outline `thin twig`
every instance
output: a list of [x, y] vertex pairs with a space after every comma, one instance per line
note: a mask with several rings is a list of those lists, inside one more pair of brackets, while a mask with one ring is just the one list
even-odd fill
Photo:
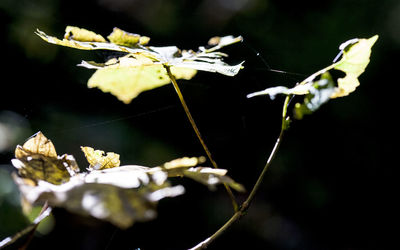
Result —
[[[46, 217], [41, 217], [42, 214], [49, 208], [48, 203], [47, 201], [46, 201], [41, 210], [39, 214], [35, 220], [36, 223], [34, 227], [28, 235], [27, 239], [22, 247], [19, 248], [19, 250], [23, 250], [27, 249], [27, 248], [32, 240], [34, 236], [36, 230], [39, 225], [39, 224], [43, 219], [47, 217], [47, 215], [44, 216]], [[49, 212], [51, 212], [51, 208], [50, 210]], [[39, 219], [37, 218], [40, 217]], [[51, 213], [47, 213], [49, 214]]]
[[245, 215], [259, 188], [268, 169], [278, 150], [282, 140], [284, 133], [288, 127], [288, 120], [286, 116], [287, 111], [287, 107], [291, 96], [287, 96], [284, 105], [282, 115], [282, 124], [280, 133], [270, 154], [267, 161], [252, 190], [248, 197], [242, 204], [237, 212], [219, 229], [215, 233], [189, 250], [205, 249], [206, 248], [222, 234], [234, 223], [238, 220]]
[[[214, 160], [212, 156], [210, 151], [206, 145], [194, 120], [191, 114], [182, 94], [175, 78], [171, 72], [170, 67], [170, 66], [165, 64], [162, 66], [164, 66], [177, 94], [185, 112], [191, 124], [193, 129], [209, 159], [214, 168], [218, 168], [217, 164]], [[238, 205], [231, 189], [228, 185], [224, 183], [224, 185], [230, 198], [235, 212], [239, 211], [238, 210]]]
[[26, 249], [26, 248], [29, 244], [32, 238], [33, 234], [41, 221], [50, 215], [52, 208], [48, 206], [47, 201], [43, 206], [41, 211], [39, 214], [32, 223], [19, 232], [12, 236], [8, 237], [4, 239], [0, 242], [0, 249], [2, 249], [7, 246], [10, 245], [15, 242], [20, 238], [27, 234], [30, 234], [28, 239], [26, 243], [20, 248], [22, 249]]

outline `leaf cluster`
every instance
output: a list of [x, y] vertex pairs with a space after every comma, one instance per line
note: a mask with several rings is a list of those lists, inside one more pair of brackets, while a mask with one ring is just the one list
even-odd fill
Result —
[[224, 183], [239, 191], [244, 191], [244, 187], [226, 176], [227, 170], [196, 166], [205, 162], [205, 157], [180, 158], [156, 167], [149, 167], [134, 165], [120, 166], [119, 154], [111, 152], [105, 153], [100, 150], [95, 150], [90, 147], [81, 147], [89, 164], [85, 172], [80, 172], [74, 156], [65, 154], [58, 157], [53, 143], [40, 132], [38, 132], [25, 142], [22, 146], [18, 145], [15, 151], [15, 158], [11, 161], [18, 171], [13, 177], [22, 194], [25, 210], [29, 210], [32, 205], [44, 204], [46, 202], [53, 207], [62, 207], [72, 212], [95, 217], [99, 219], [106, 220], [121, 228], [127, 228], [137, 221], [145, 221], [155, 218], [157, 201], [167, 197], [174, 197], [184, 193], [184, 187], [180, 185], [172, 186], [168, 180], [172, 177], [188, 177], [213, 189], [217, 184]]
[[226, 37], [215, 37], [211, 38], [207, 47], [202, 46], [198, 48], [197, 52], [190, 50], [181, 50], [175, 46], [156, 47], [154, 46], [146, 46], [151, 38], [127, 32], [115, 27], [113, 31], [108, 37], [109, 42], [101, 36], [91, 31], [71, 26], [67, 26], [65, 32], [63, 40], [50, 36], [39, 30], [35, 33], [44, 40], [50, 43], [73, 48], [87, 50], [108, 50], [122, 52], [123, 56], [117, 57], [101, 63], [90, 61], [82, 61], [78, 66], [85, 67], [91, 69], [96, 69], [96, 71], [88, 81], [88, 88], [98, 87], [104, 92], [109, 92], [114, 95], [120, 100], [127, 104], [143, 91], [150, 90], [167, 84], [171, 82], [164, 68], [165, 66], [169, 67], [173, 76], [177, 79], [182, 79], [189, 80], [196, 75], [197, 70], [220, 73], [229, 76], [233, 76], [237, 74], [242, 67], [243, 62], [233, 66], [226, 64], [222, 59], [228, 55], [217, 51], [226, 46], [242, 41], [242, 37], [224, 36]]

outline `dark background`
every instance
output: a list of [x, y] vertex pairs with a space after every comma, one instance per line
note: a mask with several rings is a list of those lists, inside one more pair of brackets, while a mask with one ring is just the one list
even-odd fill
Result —
[[[62, 38], [66, 24], [83, 27], [106, 36], [116, 27], [151, 37], [151, 46], [175, 45], [185, 49], [196, 49], [214, 35], [243, 35], [244, 42], [224, 49], [232, 64], [246, 59], [245, 68], [234, 78], [200, 71], [192, 81], [178, 81], [193, 115], [208, 145], [220, 167], [230, 169], [228, 174], [251, 190], [278, 136], [283, 98], [279, 97], [273, 101], [266, 97], [246, 99], [248, 93], [279, 85], [292, 86], [310, 74], [330, 64], [337, 53], [339, 44], [354, 37], [367, 38], [379, 33], [380, 38], [373, 48], [371, 62], [360, 79], [361, 85], [349, 97], [332, 100], [311, 116], [293, 123], [247, 215], [211, 245], [209, 249], [392, 249], [398, 246], [397, 211], [393, 205], [398, 198], [397, 186], [397, 127], [396, 73], [400, 48], [400, 3], [395, 0], [367, 1], [357, 0], [305, 1], [219, 0], [185, 1], [137, 0], [59, 1], [0, 0], [0, 44], [2, 51], [0, 114], [0, 234], [1, 239], [21, 229], [27, 223], [21, 214], [16, 191], [9, 177], [14, 148], [32, 134], [40, 130], [55, 143], [58, 154], [73, 154], [82, 168], [86, 163], [78, 146], [86, 145], [120, 154], [122, 163], [154, 166], [178, 157], [204, 155], [171, 85], [143, 93], [128, 106], [97, 89], [87, 89], [86, 82], [93, 71], [74, 66], [82, 59], [102, 61], [107, 54], [90, 51], [82, 51], [48, 44], [32, 33], [37, 28]], [[51, 233], [34, 237], [29, 249], [185, 249], [193, 246], [216, 231], [233, 213], [223, 186], [214, 192], [190, 180], [174, 180], [186, 186], [186, 195], [160, 201], [158, 219], [147, 223], [139, 223], [124, 231], [94, 219], [79, 217], [61, 210], [54, 210], [55, 225]], [[275, 73], [270, 68], [293, 73]], [[241, 201], [247, 198], [245, 194], [237, 197]]]

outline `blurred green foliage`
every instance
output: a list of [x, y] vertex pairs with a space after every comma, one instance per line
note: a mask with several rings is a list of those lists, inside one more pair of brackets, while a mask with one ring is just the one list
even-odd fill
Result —
[[19, 195], [18, 190], [16, 186], [10, 176], [8, 171], [0, 168], [0, 223], [0, 238], [2, 239], [15, 233], [28, 224], [28, 221], [22, 213], [21, 206], [19, 200]]

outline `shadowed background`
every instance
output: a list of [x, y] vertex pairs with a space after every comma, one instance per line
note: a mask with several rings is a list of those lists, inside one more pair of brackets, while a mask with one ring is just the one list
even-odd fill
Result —
[[[246, 59], [245, 68], [234, 78], [200, 71], [192, 80], [178, 82], [206, 142], [220, 167], [228, 169], [231, 176], [250, 190], [265, 163], [279, 132], [283, 96], [272, 101], [267, 97], [245, 99], [248, 93], [279, 85], [292, 86], [310, 74], [330, 64], [338, 52], [339, 44], [354, 37], [368, 38], [376, 34], [381, 36], [373, 48], [371, 62], [360, 79], [361, 85], [348, 97], [330, 101], [313, 114], [293, 123], [267, 176], [247, 215], [208, 249], [390, 249], [390, 244], [395, 241], [395, 232], [389, 229], [395, 225], [396, 174], [395, 148], [395, 81], [388, 79], [394, 72], [400, 49], [400, 3], [394, 0], [371, 1], [353, 0], [319, 1], [205, 0], [201, 1], [123, 0], [72, 1], [38, 0], [1, 0], [0, 5], [0, 43], [2, 50], [2, 72], [0, 108], [0, 239], [19, 231], [27, 222], [20, 211], [18, 193], [9, 176], [13, 168], [10, 164], [15, 146], [39, 130], [52, 140], [59, 154], [73, 154], [82, 168], [87, 166], [80, 149], [80, 145], [120, 153], [122, 163], [154, 166], [178, 157], [205, 155], [181, 107], [172, 84], [141, 94], [128, 105], [97, 89], [87, 89], [86, 82], [94, 71], [75, 66], [83, 59], [103, 61], [109, 53], [77, 50], [48, 44], [32, 33], [38, 28], [51, 35], [63, 36], [65, 25], [84, 27], [106, 36], [116, 27], [131, 32], [151, 37], [150, 44], [156, 46], [175, 45], [183, 49], [195, 49], [215, 35], [242, 35], [245, 41], [222, 50], [230, 55], [227, 62], [236, 63]], [[106, 223], [70, 214], [62, 210], [55, 210], [53, 228], [48, 234], [37, 234], [28, 249], [114, 249], [184, 249], [193, 246], [216, 231], [233, 213], [223, 186], [215, 192], [189, 180], [177, 179], [174, 183], [184, 183], [186, 195], [160, 201], [158, 219], [147, 223], [139, 223], [124, 232]], [[282, 70], [290, 73], [277, 73], [270, 69]], [[238, 195], [239, 200], [244, 200], [247, 195]]]

